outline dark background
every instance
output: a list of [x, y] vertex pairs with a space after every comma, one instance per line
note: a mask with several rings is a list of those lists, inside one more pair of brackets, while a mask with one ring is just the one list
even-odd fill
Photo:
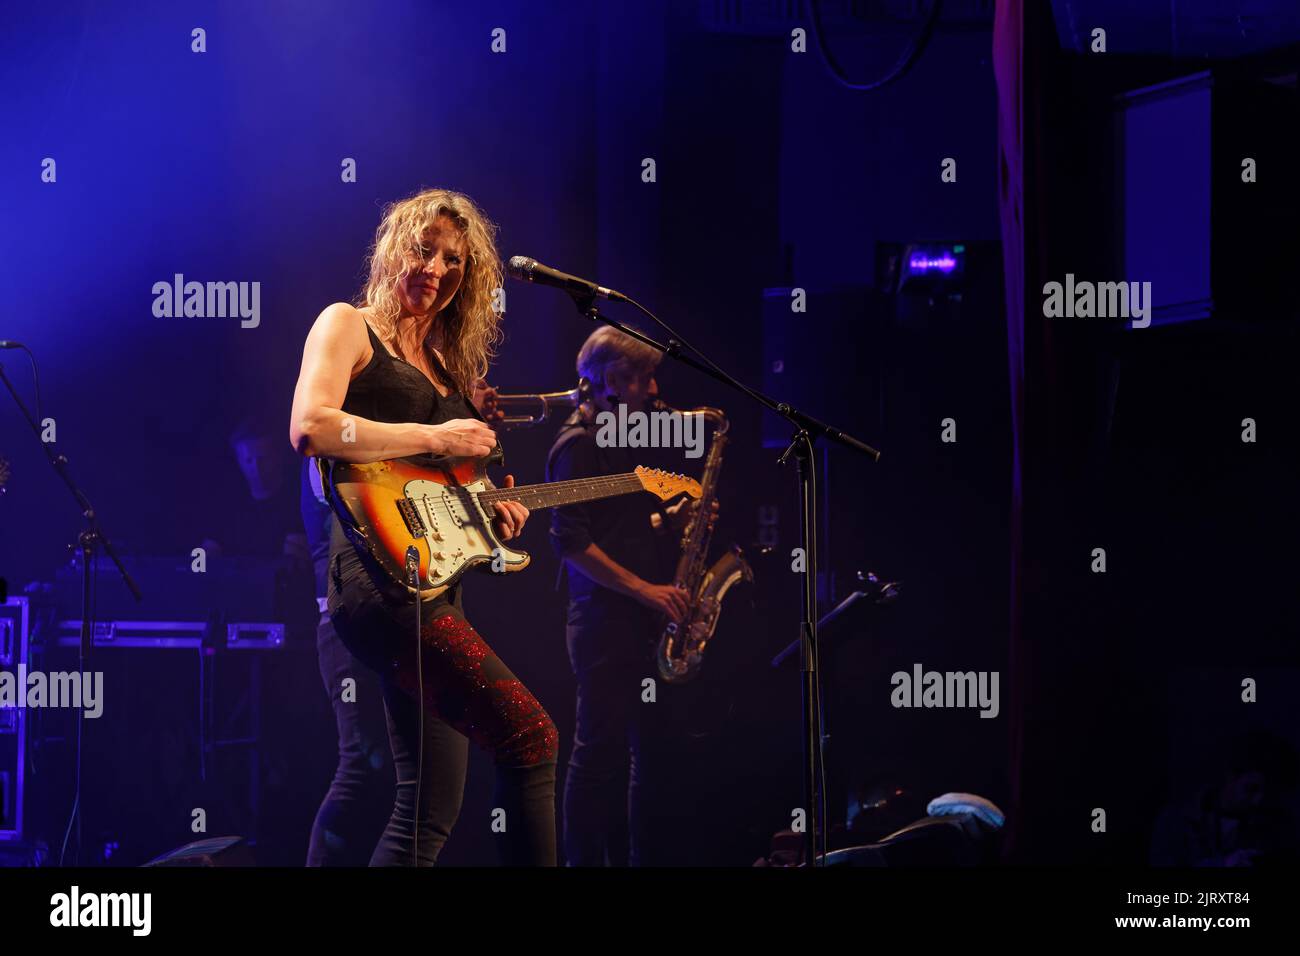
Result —
[[[241, 484], [226, 439], [238, 420], [256, 413], [286, 425], [304, 334], [325, 304], [354, 297], [382, 204], [434, 184], [466, 192], [499, 223], [502, 257], [523, 254], [634, 295], [727, 369], [882, 448], [878, 465], [838, 448], [824, 449], [823, 613], [852, 591], [858, 570], [904, 582], [903, 599], [879, 624], [854, 623], [825, 650], [836, 788], [894, 784], [917, 805], [948, 789], [984, 794], [1017, 816], [1016, 858], [1060, 862], [1144, 859], [1149, 824], [1173, 780], [1197, 776], [1197, 740], [1224, 723], [1187, 690], [1209, 667], [1222, 700], [1235, 702], [1241, 666], [1295, 680], [1283, 635], [1294, 635], [1294, 442], [1285, 442], [1294, 339], [1275, 327], [1258, 336], [1153, 330], [1146, 346], [1107, 327], [1030, 331], [1045, 275], [1107, 273], [1117, 213], [1107, 121], [1110, 93], [1183, 70], [1141, 49], [1100, 65], [1069, 49], [1041, 4], [1025, 26], [1038, 51], [1027, 66], [1028, 274], [1024, 641], [1017, 684], [1009, 657], [1011, 457], [990, 2], [948, 3], [915, 68], [871, 93], [837, 85], [814, 47], [792, 54], [789, 31], [810, 26], [805, 4], [245, 3], [7, 5], [0, 21], [2, 280], [10, 295], [1, 335], [27, 343], [39, 358], [44, 411], [58, 420], [59, 445], [125, 554], [186, 557], [211, 527], [240, 522]], [[767, 664], [796, 634], [799, 583], [788, 567], [797, 534], [794, 473], [775, 464], [783, 444], [749, 403], [685, 368], [664, 365], [662, 395], [677, 407], [722, 406], [732, 421], [715, 543], [746, 546], [759, 586], [732, 592], [701, 683], [660, 697], [680, 743], [657, 806], [671, 862], [749, 865], [800, 804], [798, 672]], [[196, 772], [186, 661], [119, 650], [102, 729], [94, 838], [123, 841], [117, 861], [135, 863], [189, 840], [186, 783]], [[296, 866], [332, 767], [333, 726], [309, 646], [267, 660], [269, 737], [259, 859]], [[522, 541], [536, 559], [527, 574], [469, 583], [465, 604], [477, 627], [545, 705], [562, 730], [561, 774], [572, 732], [573, 686], [563, 645], [563, 602], [539, 513]], [[78, 528], [77, 515], [9, 400], [0, 403], [0, 451], [14, 471], [0, 506], [0, 569], [13, 591], [54, 577]], [[551, 391], [574, 385], [573, 357], [590, 327], [559, 292], [509, 283], [505, 343], [489, 378], [502, 392]], [[822, 22], [837, 57], [865, 80], [892, 65], [919, 23], [913, 3], [826, 5]], [[1000, 670], [1002, 714], [891, 708], [889, 675], [916, 662], [931, 670]], [[187, 279], [262, 282], [262, 325], [242, 330], [237, 319], [155, 319], [150, 287], [180, 271]], [[964, 286], [898, 297], [883, 266], [895, 242], [964, 242], [972, 249]], [[475, 752], [461, 820], [441, 859], [450, 864], [491, 863], [489, 759]], [[555, 424], [505, 436], [509, 469], [521, 483], [540, 480]], [[50, 783], [44, 839], [60, 840], [70, 789]], [[1087, 813], [1113, 806], [1111, 839], [1092, 840]], [[1236, 421], [1253, 412], [1268, 440], [1244, 447]], [[115, 700], [129, 699], [134, 736], [110, 728]], [[31, 396], [26, 361], [6, 351], [5, 370]], [[1089, 575], [1087, 552], [1105, 540], [1111, 571]], [[150, 761], [175, 779], [171, 789], [143, 785]], [[209, 833], [235, 830], [235, 810], [210, 815]], [[789, 288], [808, 290], [808, 312], [789, 313]], [[190, 53], [192, 27], [206, 27], [208, 53]], [[940, 420], [957, 419], [958, 443], [940, 443]], [[58, 184], [39, 181], [44, 157], [58, 160]], [[358, 183], [339, 181], [342, 158], [357, 159]], [[507, 29], [507, 54], [489, 52], [493, 28]], [[148, 809], [124, 822], [121, 793]], [[957, 182], [940, 182], [943, 158], [957, 159]], [[657, 183], [640, 181], [645, 156], [657, 160]], [[68, 766], [67, 752], [51, 745], [46, 766]], [[774, 540], [759, 525], [771, 507], [778, 521]]]
[[[1024, 589], [1021, 693], [1016, 696], [1024, 729], [1016, 856], [1029, 861], [1146, 862], [1151, 824], [1161, 807], [1186, 802], [1223, 781], [1223, 764], [1246, 731], [1269, 731], [1298, 746], [1296, 613], [1297, 454], [1294, 387], [1300, 302], [1295, 285], [1297, 193], [1289, 171], [1297, 130], [1297, 16], [1293, 5], [1189, 4], [1159, 10], [1102, 3], [1025, 6], [1026, 87], [1025, 112], [1026, 215]], [[1196, 300], [1196, 318], [1129, 330], [1122, 322], [1042, 318], [1043, 284], [1071, 272], [1079, 279], [1150, 279], [1158, 307]], [[1145, 116], [1141, 147], [1127, 143], [1120, 117], [1129, 93], [1205, 73], [1214, 93], [1202, 99], [1173, 92]], [[1107, 809], [1107, 836], [1076, 825], [1096, 808]], [[1243, 184], [1241, 160], [1249, 155], [1272, 172]], [[1107, 54], [1091, 53], [1091, 30], [1107, 27]], [[1106, 548], [1107, 574], [1091, 574], [1091, 551]], [[1258, 703], [1241, 702], [1244, 678], [1258, 681]], [[1255, 444], [1242, 443], [1244, 417], [1261, 429]]]

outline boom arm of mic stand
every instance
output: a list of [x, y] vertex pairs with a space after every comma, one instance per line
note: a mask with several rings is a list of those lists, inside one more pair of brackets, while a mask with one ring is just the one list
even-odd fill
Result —
[[[579, 312], [594, 322], [606, 324], [676, 360], [695, 369], [736, 390], [747, 394], [769, 409], [785, 418], [798, 428], [808, 432], [811, 438], [822, 436], [867, 455], [874, 461], [878, 461], [881, 453], [864, 442], [784, 402], [779, 402], [764, 394], [743, 384], [713, 364], [701, 361], [682, 349], [686, 344], [672, 337], [666, 345], [601, 313], [595, 305], [596, 296], [570, 293]], [[654, 316], [642, 308], [647, 315]]]

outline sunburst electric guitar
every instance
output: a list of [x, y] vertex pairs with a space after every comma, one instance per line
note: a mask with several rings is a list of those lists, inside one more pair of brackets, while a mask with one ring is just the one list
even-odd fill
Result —
[[413, 594], [411, 561], [418, 554], [418, 592], [424, 601], [436, 597], [455, 584], [470, 567], [485, 566], [489, 571], [520, 572], [531, 562], [528, 553], [504, 546], [492, 527], [496, 502], [517, 500], [533, 511], [643, 491], [652, 493], [665, 501], [683, 493], [698, 499], [701, 493], [699, 482], [686, 476], [640, 467], [628, 473], [504, 488], [490, 488], [486, 474], [486, 459], [414, 456], [362, 464], [318, 459], [326, 492], [353, 545], [391, 580]]

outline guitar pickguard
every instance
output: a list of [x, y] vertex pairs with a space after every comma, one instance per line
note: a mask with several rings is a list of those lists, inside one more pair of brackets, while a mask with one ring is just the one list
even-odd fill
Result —
[[428, 564], [422, 568], [422, 582], [432, 587], [445, 587], [457, 580], [462, 572], [475, 565], [494, 562], [503, 571], [517, 569], [529, 562], [528, 554], [504, 547], [491, 531], [491, 519], [473, 495], [487, 489], [484, 482], [476, 481], [468, 485], [447, 485], [426, 479], [418, 478], [407, 482], [403, 488], [404, 497], [420, 522], [416, 531], [427, 546]]

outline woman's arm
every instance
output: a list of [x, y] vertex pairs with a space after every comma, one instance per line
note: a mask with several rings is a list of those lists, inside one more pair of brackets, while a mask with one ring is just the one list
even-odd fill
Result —
[[290, 441], [299, 453], [353, 462], [366, 462], [425, 453], [480, 457], [491, 452], [496, 439], [488, 425], [473, 419], [459, 419], [436, 425], [413, 423], [383, 423], [344, 413], [341, 408], [353, 373], [370, 348], [363, 315], [348, 304], [338, 302], [326, 308], [315, 321], [306, 341], [291, 414]]

